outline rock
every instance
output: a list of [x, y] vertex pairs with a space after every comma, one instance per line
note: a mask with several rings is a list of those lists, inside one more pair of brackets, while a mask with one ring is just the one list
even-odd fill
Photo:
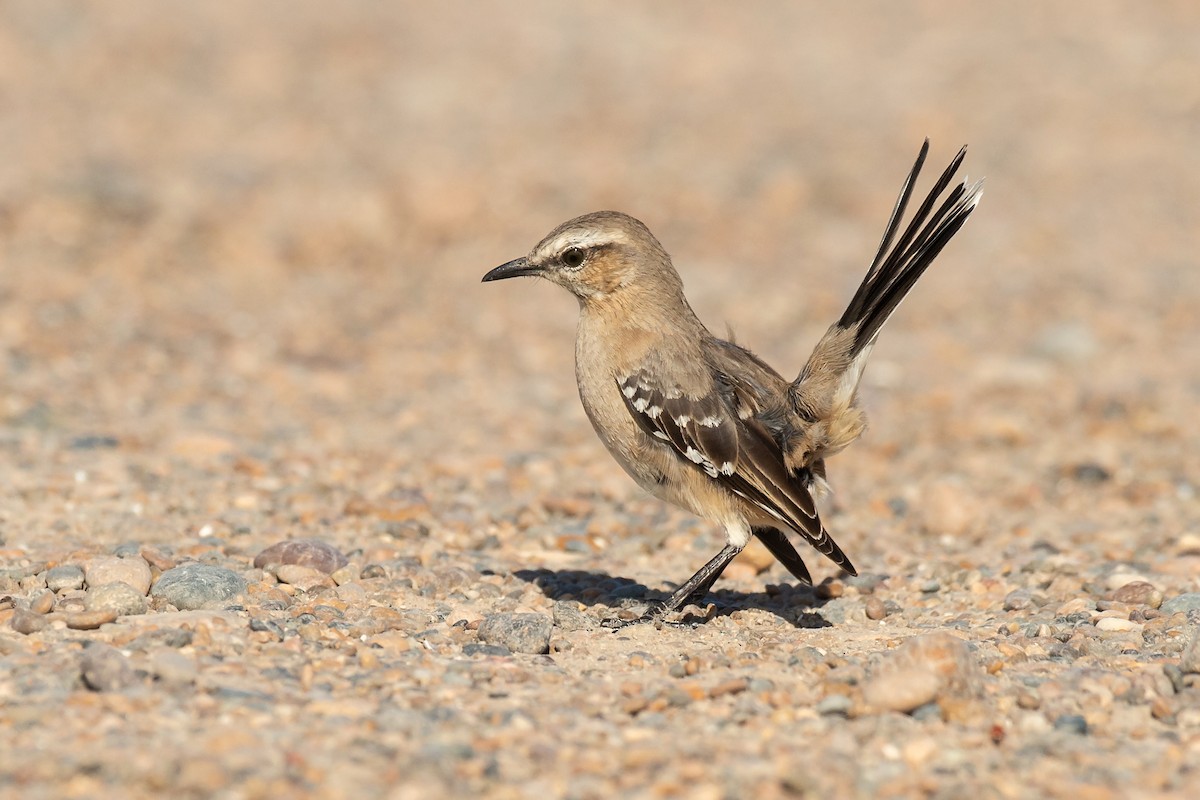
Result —
[[144, 595], [149, 591], [152, 578], [149, 564], [139, 556], [128, 557], [102, 556], [89, 560], [85, 565], [86, 582], [89, 588], [117, 582], [123, 582]]
[[326, 586], [331, 587], [335, 585], [327, 573], [312, 567], [293, 564], [283, 564], [275, 567], [275, 573], [280, 582], [294, 586], [305, 591], [309, 591], [318, 586]]
[[590, 630], [595, 627], [595, 620], [585, 614], [577, 608], [575, 604], [564, 601], [555, 603], [552, 609], [553, 623], [562, 631]]
[[938, 633], [911, 638], [889, 655], [876, 671], [863, 685], [863, 699], [870, 706], [877, 709], [909, 712], [936, 700], [973, 698], [979, 690], [980, 670], [966, 643], [948, 633]]
[[246, 591], [246, 581], [236, 573], [223, 567], [197, 563], [188, 563], [162, 573], [150, 593], [152, 597], [161, 598], [181, 610], [189, 610], [218, 607], [228, 604]]
[[357, 582], [361, 576], [361, 571], [357, 564], [348, 564], [334, 571], [329, 575], [336, 585], [340, 587], [344, 585]]
[[503, 645], [474, 642], [476, 643], [469, 643], [463, 646], [463, 654], [466, 656], [476, 656], [507, 657], [512, 655], [512, 651]]
[[1145, 581], [1133, 581], [1123, 585], [1111, 592], [1110, 599], [1131, 605], [1141, 605], [1159, 609], [1163, 601], [1163, 595], [1154, 585]]
[[113, 609], [98, 609], [68, 613], [63, 616], [67, 627], [76, 630], [92, 630], [113, 622], [117, 619], [118, 614]]
[[1200, 674], [1200, 626], [1193, 629], [1192, 637], [1190, 642], [1181, 655], [1180, 660], [1179, 668], [1182, 673]]
[[90, 689], [103, 692], [116, 691], [134, 682], [136, 676], [126, 656], [112, 646], [97, 642], [89, 642], [84, 651], [81, 663], [81, 674], [84, 684]]
[[1089, 730], [1088, 724], [1085, 718], [1080, 715], [1064, 715], [1055, 719], [1053, 726], [1057, 730], [1064, 731], [1080, 735], [1086, 735]]
[[348, 559], [333, 545], [318, 539], [301, 538], [279, 542], [260, 552], [253, 561], [254, 567], [263, 568], [273, 565], [292, 565], [314, 569], [328, 575], [339, 570], [348, 564]]
[[1162, 603], [1161, 610], [1167, 615], [1200, 609], [1200, 593], [1195, 592], [1178, 595]]
[[478, 638], [484, 643], [502, 646], [516, 653], [543, 654], [548, 652], [553, 623], [550, 617], [541, 614], [519, 613], [500, 613], [486, 616], [479, 625]]
[[871, 678], [863, 687], [863, 700], [876, 709], [903, 712], [909, 712], [936, 699], [942, 686], [942, 679], [933, 671], [910, 667], [889, 670]]
[[90, 611], [105, 610], [111, 610], [119, 616], [137, 615], [146, 613], [148, 606], [147, 599], [143, 593], [126, 583], [120, 581], [98, 585], [90, 589], [85, 598], [85, 608]]
[[38, 614], [47, 614], [53, 609], [55, 601], [55, 593], [48, 589], [42, 592], [30, 602], [29, 611]]
[[190, 685], [195, 682], [198, 672], [197, 666], [194, 658], [184, 655], [176, 650], [163, 648], [156, 650], [150, 654], [149, 663], [150, 672], [160, 683], [174, 687], [181, 687]]
[[1111, 592], [1119, 589], [1131, 583], [1147, 583], [1146, 578], [1138, 573], [1118, 570], [1112, 573], [1105, 578], [1104, 583], [1105, 587]]
[[26, 609], [16, 608], [13, 613], [9, 624], [16, 633], [27, 635], [43, 630], [49, 625], [49, 620], [45, 616]]
[[54, 592], [82, 589], [85, 579], [85, 574], [82, 568], [74, 564], [64, 564], [50, 568], [45, 574], [46, 587]]
[[818, 702], [815, 708], [816, 712], [823, 716], [847, 716], [850, 712], [853, 706], [853, 701], [846, 695], [838, 693], [828, 695]]
[[888, 610], [884, 602], [875, 596], [869, 596], [865, 604], [865, 614], [868, 619], [873, 620], [883, 620], [888, 614]]
[[1095, 620], [1095, 626], [1097, 630], [1113, 632], [1126, 631], [1137, 631], [1142, 629], [1143, 625], [1118, 617], [1101, 617]]
[[744, 564], [752, 568], [755, 575], [760, 574], [770, 568], [775, 563], [775, 558], [757, 537], [751, 537], [743, 550], [734, 560], [733, 564]]
[[1017, 589], [1008, 593], [1003, 602], [1003, 609], [1006, 611], [1012, 611], [1028, 609], [1033, 605], [1032, 596], [1032, 592], [1027, 589]]

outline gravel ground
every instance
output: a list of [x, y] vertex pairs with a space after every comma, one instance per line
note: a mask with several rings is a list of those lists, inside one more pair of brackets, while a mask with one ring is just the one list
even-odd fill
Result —
[[[978, 797], [1196, 797], [1200, 786], [1200, 438], [1199, 429], [1200, 9], [1194, 4], [978, 5], [474, 4], [128, 2], [106, 7], [32, 0], [0, 3], [0, 727], [0, 795], [18, 797]], [[596, 442], [573, 393], [573, 301], [547, 283], [478, 284], [486, 269], [523, 253], [558, 221], [603, 207], [642, 217], [674, 255], [699, 315], [789, 373], [841, 309], [871, 256], [899, 183], [926, 134], [938, 166], [969, 141], [968, 173], [989, 176], [981, 209], [886, 330], [864, 382], [872, 430], [832, 464], [827, 523], [864, 574], [851, 579], [812, 556], [818, 587], [805, 589], [751, 548], [680, 625], [601, 627], [667, 593], [719, 549], [721, 533], [640, 493]]]

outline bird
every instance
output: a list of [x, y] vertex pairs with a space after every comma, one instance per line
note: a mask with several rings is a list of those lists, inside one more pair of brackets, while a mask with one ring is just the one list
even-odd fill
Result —
[[967, 151], [962, 147], [901, 231], [901, 223], [930, 148], [927, 138], [904, 182], [871, 265], [842, 315], [828, 328], [795, 378], [789, 381], [749, 349], [713, 335], [692, 310], [669, 254], [644, 223], [619, 211], [600, 211], [577, 217], [554, 228], [527, 255], [502, 264], [483, 275], [484, 283], [521, 276], [536, 276], [567, 289], [579, 302], [575, 351], [576, 380], [583, 408], [603, 445], [629, 476], [646, 492], [723, 527], [724, 547], [664, 600], [653, 604], [636, 622], [655, 621], [703, 599], [732, 560], [754, 536], [800, 583], [812, 586], [811, 573], [791, 540], [795, 535], [850, 575], [858, 575], [855, 567], [824, 526], [815, 501], [828, 491], [826, 461], [861, 436], [867, 419], [858, 399], [858, 385], [879, 333], [906, 295], [976, 208], [982, 195], [983, 181], [968, 185], [965, 177], [949, 189]]

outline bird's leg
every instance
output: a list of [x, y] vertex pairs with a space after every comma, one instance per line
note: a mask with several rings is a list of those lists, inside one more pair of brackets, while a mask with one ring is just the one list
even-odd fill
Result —
[[655, 604], [639, 618], [626, 623], [613, 624], [612, 627], [623, 627], [628, 624], [652, 622], [683, 607], [690, 601], [702, 598], [707, 593], [729, 564], [744, 548], [731, 544], [726, 544], [722, 550], [679, 587], [665, 602]]

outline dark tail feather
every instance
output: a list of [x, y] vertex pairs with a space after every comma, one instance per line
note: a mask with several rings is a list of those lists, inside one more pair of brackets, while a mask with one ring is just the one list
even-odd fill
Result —
[[855, 356], [873, 342], [882, 327], [915, 283], [974, 210], [982, 193], [982, 180], [968, 187], [964, 182], [957, 185], [934, 212], [934, 206], [952, 180], [966, 153], [966, 146], [962, 148], [938, 180], [894, 246], [892, 244], [929, 149], [927, 138], [911, 171], [904, 183], [886, 228], [876, 257], [838, 324], [842, 329], [860, 324], [852, 352]]

